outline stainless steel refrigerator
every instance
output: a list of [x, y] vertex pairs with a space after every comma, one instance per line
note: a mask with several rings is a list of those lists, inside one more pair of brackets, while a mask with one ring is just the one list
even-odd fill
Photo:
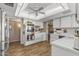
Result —
[[7, 17], [6, 16], [6, 12], [0, 8], [0, 55], [4, 56], [5, 54], [5, 53], [9, 47], [9, 21]]

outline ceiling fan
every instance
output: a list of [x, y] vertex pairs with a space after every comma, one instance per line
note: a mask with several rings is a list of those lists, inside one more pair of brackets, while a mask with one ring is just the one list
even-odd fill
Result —
[[31, 10], [31, 12], [29, 11], [28, 15], [29, 14], [35, 13], [36, 16], [38, 16], [39, 12], [41, 14], [45, 14], [45, 12], [40, 11], [44, 9], [45, 8], [41, 7], [38, 9], [34, 9], [30, 7], [27, 9]]

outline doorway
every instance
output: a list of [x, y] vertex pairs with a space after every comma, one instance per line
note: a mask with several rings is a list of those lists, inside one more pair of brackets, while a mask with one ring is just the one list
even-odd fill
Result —
[[47, 34], [47, 39], [50, 44], [50, 33], [53, 33], [54, 29], [53, 31], [53, 20], [48, 20], [50, 21], [47, 21], [43, 23], [45, 25], [43, 25], [45, 33], [46, 31], [48, 35]]
[[21, 22], [15, 21], [9, 21], [10, 29], [9, 33], [10, 37], [9, 35], [9, 41], [10, 43], [13, 42], [17, 41], [20, 42], [20, 31], [21, 27], [20, 29], [21, 25]]
[[48, 21], [48, 40], [50, 43], [50, 33], [53, 33], [53, 20], [49, 20], [51, 21]]

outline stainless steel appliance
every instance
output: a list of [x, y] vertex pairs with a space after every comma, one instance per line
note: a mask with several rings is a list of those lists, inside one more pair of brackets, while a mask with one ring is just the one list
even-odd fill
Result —
[[8, 26], [9, 22], [8, 24], [8, 19], [6, 17], [6, 12], [4, 10], [0, 9], [0, 55], [4, 56], [5, 55], [5, 51], [8, 49], [9, 45], [9, 30]]

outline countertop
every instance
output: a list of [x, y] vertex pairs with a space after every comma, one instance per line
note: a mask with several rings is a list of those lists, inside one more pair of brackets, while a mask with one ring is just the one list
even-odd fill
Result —
[[64, 49], [68, 50], [79, 55], [79, 51], [74, 49], [74, 40], [76, 39], [73, 38], [65, 37], [63, 38], [62, 38], [58, 40], [51, 42], [51, 45], [54, 46], [60, 47]]
[[49, 35], [58, 35], [67, 37], [71, 37], [75, 38], [75, 35], [68, 33], [53, 33]]

